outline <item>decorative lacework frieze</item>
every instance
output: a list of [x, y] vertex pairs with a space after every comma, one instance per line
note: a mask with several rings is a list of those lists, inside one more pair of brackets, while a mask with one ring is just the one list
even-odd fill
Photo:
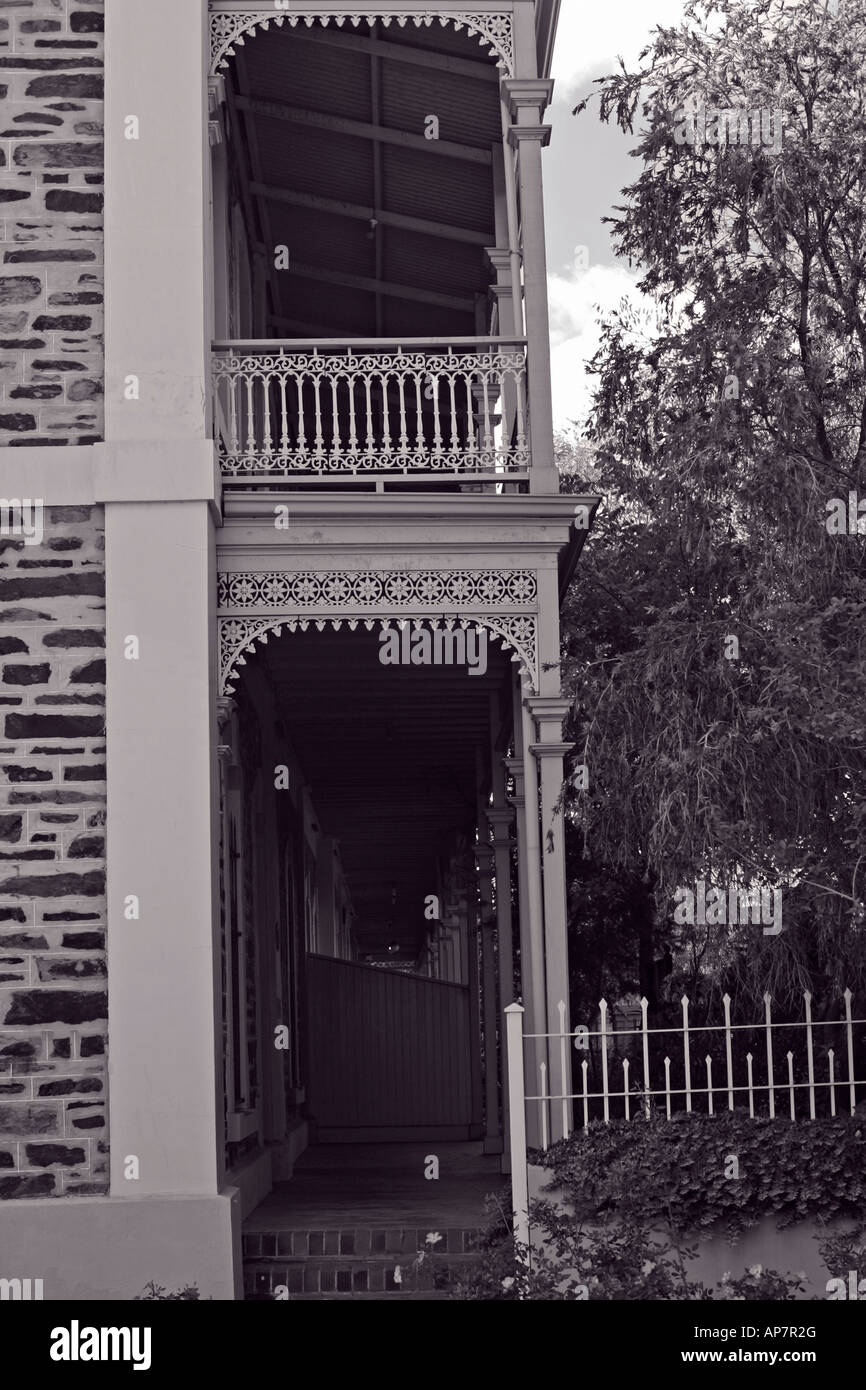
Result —
[[432, 11], [395, 13], [378, 10], [366, 12], [336, 8], [326, 14], [293, 10], [283, 13], [275, 11], [274, 4], [253, 6], [242, 12], [228, 12], [223, 10], [219, 0], [210, 0], [211, 76], [228, 67], [228, 60], [245, 41], [245, 35], [288, 23], [292, 28], [304, 23], [308, 28], [315, 24], [343, 26], [348, 23], [356, 27], [368, 21], [378, 20], [384, 25], [430, 27], [437, 22], [442, 26], [451, 25], [458, 31], [465, 29], [476, 35], [484, 46], [490, 49], [506, 76], [514, 76], [514, 44], [512, 14], [508, 13], [482, 13], [462, 12], [445, 14]]
[[218, 579], [218, 601], [221, 611], [289, 609], [331, 609], [368, 611], [376, 608], [391, 612], [406, 609], [464, 610], [500, 605], [507, 609], [533, 606], [537, 598], [537, 578], [532, 570], [414, 571], [367, 570], [326, 572], [247, 572], [223, 574]]
[[[219, 618], [220, 674], [220, 695], [233, 694], [240, 674], [239, 668], [246, 664], [246, 653], [253, 653], [257, 645], [266, 645], [272, 634], [279, 636], [284, 628], [289, 632], [306, 631], [311, 625], [321, 632], [327, 627], [338, 631], [344, 624], [353, 632], [361, 622], [369, 632], [377, 626], [387, 629], [395, 619], [387, 617], [365, 618], [314, 618], [297, 615], [279, 617], [275, 615], [269, 618], [251, 617]], [[427, 626], [434, 629], [476, 626], [483, 626], [508, 649], [513, 651], [512, 660], [518, 662], [533, 691], [538, 690], [537, 651], [537, 617], [533, 614], [519, 615], [473, 614], [471, 619], [446, 619], [429, 616], [411, 618], [413, 627]]]

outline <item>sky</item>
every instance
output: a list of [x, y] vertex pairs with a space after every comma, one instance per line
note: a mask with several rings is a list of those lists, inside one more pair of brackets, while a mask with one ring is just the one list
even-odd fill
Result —
[[554, 130], [544, 158], [554, 417], [556, 427], [563, 430], [586, 413], [594, 380], [585, 370], [598, 342], [596, 305], [607, 312], [625, 297], [639, 298], [635, 291], [637, 276], [615, 257], [608, 227], [601, 222], [621, 200], [620, 191], [637, 177], [639, 165], [629, 154], [633, 139], [598, 120], [596, 98], [578, 118], [571, 115], [573, 106], [591, 91], [593, 79], [614, 71], [619, 54], [633, 67], [655, 26], [675, 24], [682, 18], [686, 0], [562, 0], [552, 74], [556, 82], [554, 100], [545, 118]]

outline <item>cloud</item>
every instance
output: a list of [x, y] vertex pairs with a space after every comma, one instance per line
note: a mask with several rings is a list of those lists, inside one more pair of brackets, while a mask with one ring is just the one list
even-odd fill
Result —
[[583, 423], [597, 379], [587, 373], [587, 365], [597, 349], [600, 339], [598, 323], [599, 313], [606, 314], [618, 306], [624, 297], [644, 306], [649, 301], [636, 290], [638, 276], [622, 266], [597, 265], [584, 270], [575, 270], [566, 276], [553, 274], [547, 278], [551, 329], [551, 362], [554, 422], [556, 429], [565, 430], [575, 419]]
[[582, 78], [596, 75], [603, 70], [614, 70], [616, 58], [621, 54], [628, 65], [635, 66], [640, 52], [656, 27], [676, 25], [682, 18], [686, 0], [654, 0], [651, 6], [645, 0], [605, 0], [601, 3], [580, 3], [576, 0], [566, 0], [561, 9], [551, 73], [558, 83], [557, 97], [571, 96]]

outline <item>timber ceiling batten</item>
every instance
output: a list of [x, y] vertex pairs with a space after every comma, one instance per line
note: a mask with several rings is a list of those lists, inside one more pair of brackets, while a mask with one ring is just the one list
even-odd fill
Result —
[[288, 23], [292, 28], [303, 22], [308, 28], [318, 23], [326, 27], [332, 22], [340, 29], [348, 22], [355, 27], [375, 21], [381, 22], [386, 27], [392, 23], [404, 28], [411, 23], [418, 27], [431, 27], [436, 21], [443, 27], [451, 25], [458, 31], [465, 29], [477, 36], [482, 44], [491, 49], [498, 65], [508, 77], [514, 77], [514, 48], [512, 15], [508, 13], [480, 13], [460, 12], [452, 14], [416, 13], [393, 14], [380, 11], [362, 14], [347, 10], [334, 10], [327, 14], [305, 12], [275, 13], [273, 7], [252, 8], [241, 13], [220, 11], [219, 0], [211, 0], [210, 14], [211, 64], [209, 69], [212, 76], [226, 68], [237, 47], [244, 45], [244, 35]]

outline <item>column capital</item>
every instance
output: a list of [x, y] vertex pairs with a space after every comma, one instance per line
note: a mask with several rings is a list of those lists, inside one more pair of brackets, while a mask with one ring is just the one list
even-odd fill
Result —
[[532, 716], [544, 727], [558, 721], [560, 725], [572, 707], [572, 702], [559, 696], [531, 696], [527, 696], [524, 703]]
[[502, 762], [508, 772], [514, 779], [517, 792], [522, 795], [524, 787], [524, 781], [525, 771], [523, 759], [515, 757], [503, 758]]
[[556, 741], [530, 745], [529, 751], [539, 760], [549, 757], [563, 758], [577, 746], [573, 743]]
[[493, 843], [495, 848], [498, 841], [506, 840], [514, 822], [514, 811], [506, 807], [488, 811], [486, 815], [494, 835]]
[[554, 79], [530, 78], [511, 78], [503, 80], [502, 87], [507, 99], [512, 117], [522, 125], [521, 115], [526, 112], [538, 122], [542, 119], [544, 112], [552, 99], [554, 87]]
[[508, 136], [509, 144], [514, 148], [519, 147], [522, 143], [532, 141], [539, 142], [543, 148], [549, 144], [552, 133], [551, 126], [543, 124], [530, 126], [526, 125], [514, 125], [508, 128]]
[[216, 117], [219, 113], [219, 108], [226, 102], [226, 80], [224, 74], [210, 75], [207, 80], [209, 113], [211, 117]]
[[216, 701], [217, 716], [220, 727], [229, 720], [237, 708], [237, 703], [234, 696], [224, 695], [218, 695]]
[[511, 274], [511, 250], [507, 247], [487, 247], [485, 251], [485, 255], [491, 267], [496, 274], [498, 283], [490, 288], [494, 291], [506, 289], [511, 293], [512, 287], [510, 278]]

